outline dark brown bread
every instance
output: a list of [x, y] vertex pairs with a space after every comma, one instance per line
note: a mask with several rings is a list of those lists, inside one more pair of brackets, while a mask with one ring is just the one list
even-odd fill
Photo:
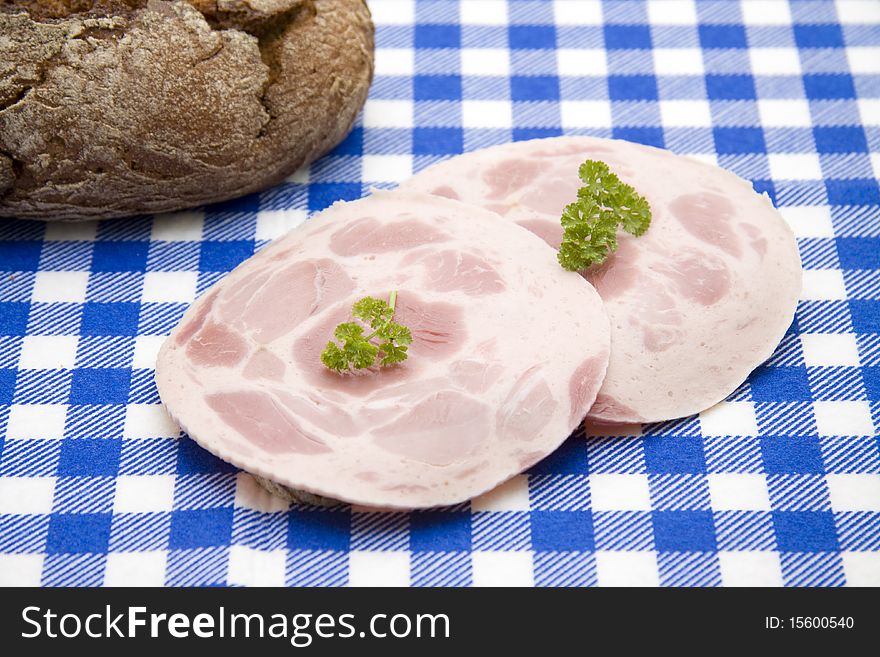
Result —
[[327, 152], [347, 134], [366, 96], [373, 72], [373, 25], [363, 0], [119, 0], [0, 0], [0, 216], [39, 219], [81, 220], [170, 211], [239, 196], [278, 183], [302, 165]]

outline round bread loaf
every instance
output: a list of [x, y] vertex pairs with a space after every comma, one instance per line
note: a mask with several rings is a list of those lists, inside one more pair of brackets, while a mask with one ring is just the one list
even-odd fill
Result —
[[34, 219], [86, 220], [170, 211], [240, 196], [278, 183], [302, 165], [327, 152], [347, 135], [366, 97], [373, 71], [373, 26], [364, 0], [0, 0], [0, 216]]

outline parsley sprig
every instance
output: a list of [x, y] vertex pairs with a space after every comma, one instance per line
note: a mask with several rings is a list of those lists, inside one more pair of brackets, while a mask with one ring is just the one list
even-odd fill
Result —
[[651, 209], [646, 199], [637, 193], [633, 187], [621, 181], [603, 161], [587, 160], [579, 166], [579, 177], [585, 183], [578, 191], [578, 199], [564, 208], [561, 220], [564, 231], [563, 239], [558, 255], [559, 262], [564, 269], [578, 271], [604, 261], [610, 253], [617, 249], [617, 230], [620, 225], [625, 231], [639, 237], [648, 229], [651, 219]]
[[[339, 343], [330, 340], [321, 355], [321, 362], [331, 370], [342, 373], [355, 369], [364, 369], [374, 365], [376, 358], [381, 355], [379, 363], [382, 367], [401, 362], [407, 358], [408, 345], [412, 342], [412, 335], [409, 328], [392, 321], [398, 292], [394, 291], [390, 294], [388, 302], [368, 296], [353, 304], [351, 315], [373, 329], [371, 334], [365, 336], [365, 328], [357, 322], [347, 322], [339, 324], [334, 331], [334, 336]], [[378, 344], [372, 340], [378, 339]]]

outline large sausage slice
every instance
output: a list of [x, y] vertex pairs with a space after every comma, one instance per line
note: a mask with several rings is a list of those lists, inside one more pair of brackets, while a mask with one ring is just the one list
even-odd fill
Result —
[[601, 265], [586, 272], [606, 304], [612, 327], [612, 352], [606, 379], [588, 418], [609, 423], [661, 421], [693, 414], [712, 406], [735, 390], [754, 368], [769, 357], [792, 321], [801, 287], [801, 268], [794, 235], [766, 196], [756, 194], [749, 183], [724, 170], [664, 151], [623, 141], [578, 137], [562, 137], [503, 145], [463, 155], [430, 167], [402, 185], [404, 189], [430, 192], [486, 208], [534, 232], [556, 248], [562, 239], [560, 217], [563, 206], [576, 199], [578, 165], [586, 159], [600, 159], [650, 201], [653, 215], [651, 228], [639, 239], [621, 232], [619, 250]]
[[[364, 200], [335, 205], [242, 264], [196, 302], [164, 344], [159, 356], [156, 378], [162, 401], [187, 433], [209, 451], [242, 468], [284, 486], [348, 502], [388, 508], [413, 508], [458, 503], [488, 490], [552, 452], [580, 422], [593, 403], [607, 367], [610, 335], [607, 316], [596, 290], [579, 275], [559, 270], [553, 250], [532, 234], [484, 210], [433, 196], [380, 192]], [[341, 375], [325, 368], [318, 360], [336, 325], [348, 319], [353, 302], [367, 295], [385, 298], [398, 291], [395, 320], [410, 327], [415, 337], [407, 360], [396, 366]]]

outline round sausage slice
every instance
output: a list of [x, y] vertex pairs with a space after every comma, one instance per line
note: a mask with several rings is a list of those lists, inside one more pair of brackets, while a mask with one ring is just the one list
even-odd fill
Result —
[[[608, 319], [596, 290], [579, 275], [559, 270], [553, 250], [532, 234], [486, 210], [425, 194], [377, 192], [372, 198], [336, 204], [242, 264], [192, 306], [160, 350], [156, 378], [160, 394], [171, 415], [192, 438], [219, 457], [282, 486], [343, 501], [385, 508], [417, 508], [460, 503], [493, 487], [551, 453], [577, 426], [593, 403], [607, 367], [610, 339]], [[414, 338], [405, 362], [339, 374], [326, 368], [319, 358], [338, 324], [349, 321], [353, 303], [366, 296], [387, 299], [396, 291], [394, 321], [409, 327]]]
[[750, 184], [728, 171], [662, 150], [623, 141], [580, 137], [564, 137], [521, 142], [480, 150], [431, 166], [403, 184], [402, 189], [431, 192], [488, 209], [530, 230], [557, 249], [562, 239], [561, 212], [565, 205], [575, 200], [579, 185], [578, 167], [585, 159], [604, 160], [619, 177], [648, 199], [652, 209], [652, 223], [646, 234], [637, 238], [619, 231], [619, 249], [607, 261], [583, 273], [601, 294], [611, 321], [612, 349], [607, 376], [588, 418], [596, 422], [623, 423], [662, 421], [694, 414], [717, 403], [734, 391], [754, 368], [770, 356], [792, 321], [801, 287], [801, 267], [794, 235], [767, 197], [755, 193]]

